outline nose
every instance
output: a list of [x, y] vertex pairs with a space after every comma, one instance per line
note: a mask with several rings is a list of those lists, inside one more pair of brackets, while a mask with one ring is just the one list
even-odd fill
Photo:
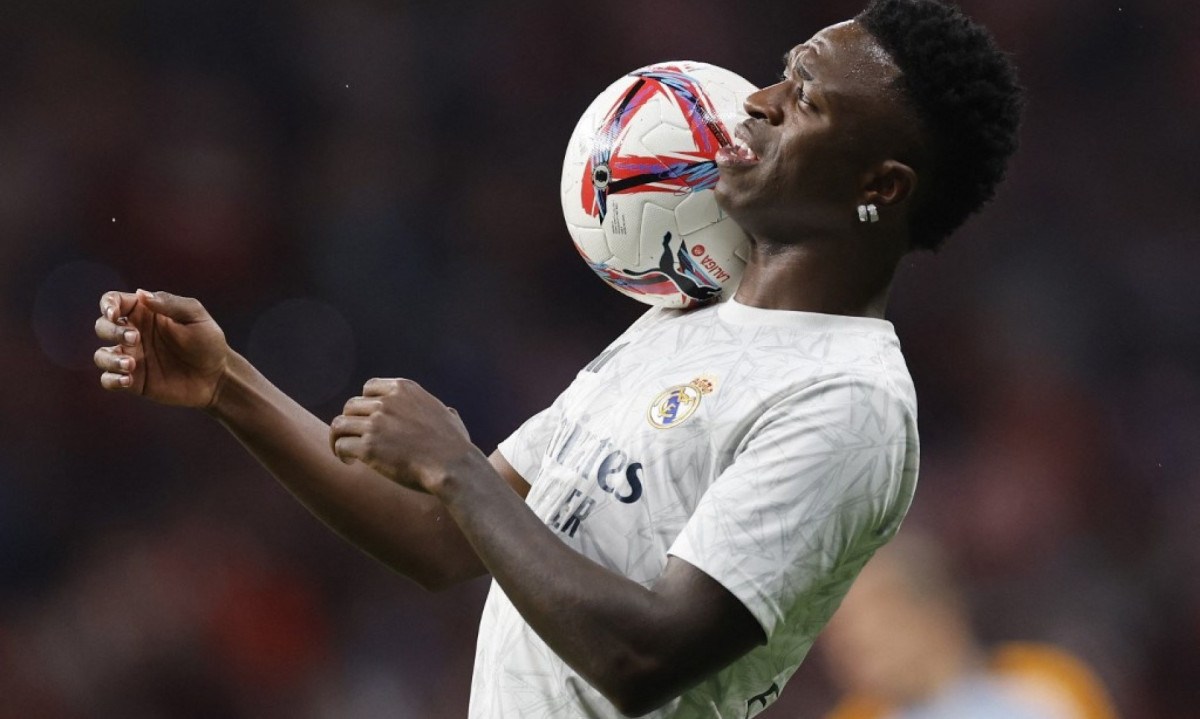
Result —
[[751, 94], [744, 103], [744, 111], [753, 118], [765, 120], [774, 126], [783, 122], [784, 116], [780, 96], [786, 81], [782, 81], [761, 89]]

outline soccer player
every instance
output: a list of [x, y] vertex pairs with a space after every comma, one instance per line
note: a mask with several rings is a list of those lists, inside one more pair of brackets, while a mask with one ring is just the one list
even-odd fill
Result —
[[692, 311], [650, 310], [586, 367], [549, 408], [527, 421], [489, 457], [475, 447], [455, 413], [408, 379], [372, 379], [328, 426], [279, 391], [225, 343], [222, 332], [198, 301], [163, 293], [106, 293], [96, 334], [115, 345], [96, 351], [102, 386], [166, 403], [203, 408], [232, 432], [301, 502], [342, 536], [431, 590], [488, 572], [494, 579], [481, 622], [471, 700], [473, 717], [743, 717], [756, 715], [775, 700], [865, 561], [897, 530], [915, 490], [918, 454], [915, 394], [891, 324], [882, 318], [898, 259], [914, 249], [934, 248], [992, 195], [1014, 146], [1021, 98], [1013, 69], [986, 31], [937, 0], [873, 0], [858, 18], [824, 29], [787, 53], [782, 80], [749, 96], [737, 146], [720, 155], [719, 203], [752, 237], [752, 255], [734, 299]]

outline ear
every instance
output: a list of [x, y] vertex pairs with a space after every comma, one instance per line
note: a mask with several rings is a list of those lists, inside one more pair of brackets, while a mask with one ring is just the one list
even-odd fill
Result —
[[912, 197], [918, 181], [916, 172], [908, 165], [896, 160], [889, 159], [882, 162], [864, 175], [861, 191], [862, 201], [867, 204], [874, 204], [881, 207], [896, 205]]

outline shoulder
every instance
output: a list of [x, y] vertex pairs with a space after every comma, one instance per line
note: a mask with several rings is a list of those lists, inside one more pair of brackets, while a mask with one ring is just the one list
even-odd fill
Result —
[[865, 371], [854, 369], [843, 369], [826, 371], [789, 384], [781, 388], [776, 396], [763, 407], [759, 423], [788, 422], [815, 423], [827, 429], [841, 426], [862, 427], [868, 418], [875, 418], [880, 423], [898, 428], [915, 422], [915, 398], [907, 374], [902, 375], [882, 370]]

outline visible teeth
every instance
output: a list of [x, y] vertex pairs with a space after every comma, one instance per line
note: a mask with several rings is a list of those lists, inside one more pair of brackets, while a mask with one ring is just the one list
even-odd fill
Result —
[[742, 166], [757, 163], [759, 159], [757, 153], [753, 151], [745, 138], [734, 134], [729, 145], [718, 152], [717, 161], [725, 167], [734, 166]]

